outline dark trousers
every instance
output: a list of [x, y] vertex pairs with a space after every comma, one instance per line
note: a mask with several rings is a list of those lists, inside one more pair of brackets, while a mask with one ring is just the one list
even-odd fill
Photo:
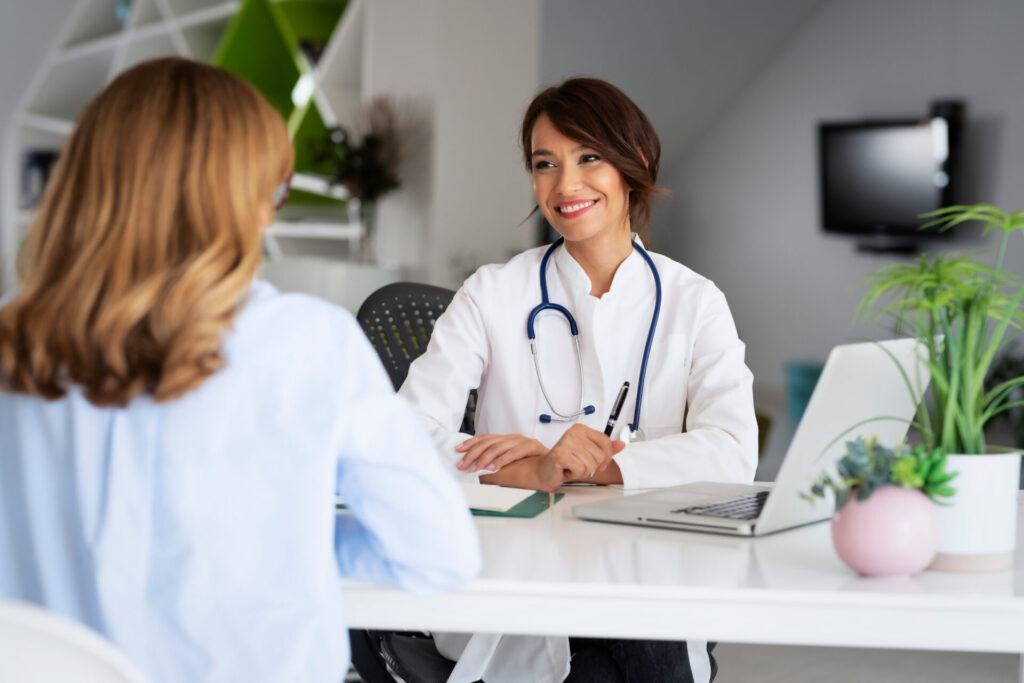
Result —
[[[702, 683], [694, 682], [685, 642], [606, 639], [570, 638], [571, 665], [569, 674], [564, 683]], [[711, 652], [715, 644], [708, 642], [708, 653], [711, 664], [711, 681], [716, 677], [717, 664]]]

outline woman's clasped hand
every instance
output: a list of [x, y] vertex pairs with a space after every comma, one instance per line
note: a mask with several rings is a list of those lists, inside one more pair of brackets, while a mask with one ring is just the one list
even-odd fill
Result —
[[614, 455], [626, 448], [623, 441], [613, 440], [602, 432], [578, 423], [571, 426], [550, 450], [538, 441], [518, 434], [485, 434], [468, 439], [456, 447], [457, 451], [466, 453], [457, 466], [464, 471], [473, 472], [487, 471], [493, 473], [516, 462], [522, 476], [521, 483], [527, 487], [550, 491], [566, 483], [591, 481], [596, 474], [607, 471]]

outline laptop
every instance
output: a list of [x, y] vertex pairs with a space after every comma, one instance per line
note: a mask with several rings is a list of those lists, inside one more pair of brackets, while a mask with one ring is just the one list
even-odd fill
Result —
[[920, 397], [930, 378], [914, 338], [836, 346], [831, 352], [788, 449], [774, 484], [737, 484], [700, 482], [573, 506], [574, 516], [587, 520], [742, 536], [760, 536], [829, 519], [834, 511], [833, 499], [805, 500], [800, 496], [823, 471], [835, 472], [836, 463], [844, 453], [846, 441], [877, 436], [880, 443], [892, 446], [904, 439], [916, 407], [907, 382]]

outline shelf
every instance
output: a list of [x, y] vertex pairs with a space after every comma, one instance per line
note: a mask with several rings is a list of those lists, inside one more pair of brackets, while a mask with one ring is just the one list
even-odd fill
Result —
[[287, 222], [279, 221], [268, 226], [264, 234], [264, 245], [270, 259], [277, 260], [290, 256], [327, 256], [339, 258], [350, 258], [358, 248], [357, 242], [363, 233], [362, 223], [337, 223], [306, 221]]
[[209, 20], [203, 23], [199, 23], [181, 27], [181, 33], [187, 45], [192, 58], [206, 63], [212, 60], [222, 39], [230, 23], [232, 17], [228, 16]]
[[[78, 0], [71, 8], [48, 58], [31, 67], [38, 72], [10, 120], [3, 162], [7, 171], [3, 196], [17, 198], [4, 209], [0, 231], [0, 292], [14, 285], [13, 250], [36, 216], [34, 210], [19, 210], [23, 169], [33, 152], [61, 151], [84, 107], [118, 74], [141, 61], [167, 55], [181, 55], [227, 68], [253, 82], [285, 117], [292, 135], [298, 170], [313, 173], [324, 171], [311, 157], [313, 142], [326, 136], [326, 127], [338, 124], [334, 106], [338, 99], [351, 124], [361, 105], [366, 0], [133, 0]], [[344, 224], [331, 221], [355, 215], [346, 189], [329, 186], [322, 177], [297, 175], [292, 199], [280, 214], [281, 221], [268, 230], [268, 242], [290, 254], [299, 253], [350, 259], [358, 248], [362, 227], [358, 222]], [[236, 29], [248, 21], [240, 39]], [[318, 65], [309, 63], [319, 53]]]
[[237, 10], [241, 3], [239, 2], [222, 2], [214, 3], [212, 8], [210, 0], [164, 0], [166, 5], [173, 15], [181, 22], [193, 16], [212, 10], [216, 8], [220, 9], [226, 6], [230, 6], [230, 10], [227, 14], [232, 14]]
[[128, 69], [144, 61], [161, 56], [180, 55], [169, 33], [164, 32], [150, 37], [146, 40], [134, 41], [123, 46], [123, 53], [120, 60], [118, 72]]
[[296, 173], [292, 178], [291, 187], [294, 190], [299, 190], [338, 200], [347, 201], [350, 197], [348, 192], [342, 185], [332, 185], [327, 179], [311, 174]]
[[57, 57], [57, 62], [68, 62], [92, 55], [114, 50], [124, 37], [124, 33], [119, 31], [118, 33], [91, 40], [73, 45], [62, 50]]
[[68, 136], [73, 129], [74, 125], [73, 121], [66, 119], [31, 113], [26, 113], [19, 119], [22, 126], [37, 132], [48, 133], [62, 138]]
[[106, 84], [114, 57], [114, 48], [101, 53], [90, 53], [74, 61], [54, 63], [52, 69], [40, 83], [39, 88], [29, 103], [27, 109], [36, 114], [66, 120], [75, 120], [82, 109]]
[[308, 238], [338, 240], [356, 240], [363, 234], [363, 227], [361, 223], [336, 223], [304, 221], [273, 223], [266, 229], [266, 233], [276, 238]]
[[350, 125], [357, 122], [362, 103], [363, 37], [364, 11], [364, 0], [351, 0], [348, 5], [316, 69], [319, 95], [317, 101], [326, 100], [335, 121], [329, 121], [328, 125], [346, 124]]
[[89, 44], [111, 39], [115, 41], [125, 27], [117, 17], [115, 11], [117, 0], [89, 0], [76, 8], [72, 17], [72, 28], [64, 43], [65, 52], [73, 50], [81, 44]]
[[[222, 33], [239, 7], [239, 2], [219, 2], [213, 5], [198, 3], [200, 7], [166, 21], [162, 20], [157, 9], [151, 5], [142, 5], [147, 8], [138, 10], [145, 19], [129, 28], [119, 29], [115, 32], [70, 43], [57, 54], [57, 62], [73, 61], [91, 55], [113, 50], [121, 43], [142, 40], [168, 32], [168, 26], [174, 25], [180, 29], [196, 28], [201, 30], [208, 24], [218, 25]], [[207, 48], [210, 53], [204, 60], [212, 58], [213, 48]]]
[[164, 18], [157, 4], [158, 0], [134, 0], [129, 26], [135, 29], [161, 23]]
[[240, 2], [234, 1], [228, 2], [221, 2], [177, 16], [175, 22], [178, 26], [183, 28], [202, 24], [210, 22], [217, 22], [221, 20], [226, 20], [230, 21], [240, 6]]

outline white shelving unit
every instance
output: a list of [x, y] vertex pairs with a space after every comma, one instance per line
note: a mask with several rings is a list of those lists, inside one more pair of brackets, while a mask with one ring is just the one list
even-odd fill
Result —
[[[3, 133], [3, 162], [0, 171], [0, 198], [3, 210], [0, 220], [0, 295], [16, 285], [15, 263], [17, 251], [36, 213], [22, 203], [21, 180], [24, 155], [33, 150], [60, 150], [74, 127], [74, 121], [88, 101], [117, 74], [146, 59], [168, 55], [178, 55], [209, 62], [223, 34], [241, 4], [238, 0], [134, 0], [123, 24], [116, 15], [117, 0], [80, 0], [68, 16], [55, 44], [36, 72], [16, 107], [12, 122]], [[315, 99], [326, 125], [353, 121], [362, 101], [363, 35], [366, 19], [365, 0], [351, 0], [315, 71]], [[333, 239], [348, 239], [355, 226], [335, 226]], [[288, 234], [291, 238], [300, 234], [301, 230]]]

